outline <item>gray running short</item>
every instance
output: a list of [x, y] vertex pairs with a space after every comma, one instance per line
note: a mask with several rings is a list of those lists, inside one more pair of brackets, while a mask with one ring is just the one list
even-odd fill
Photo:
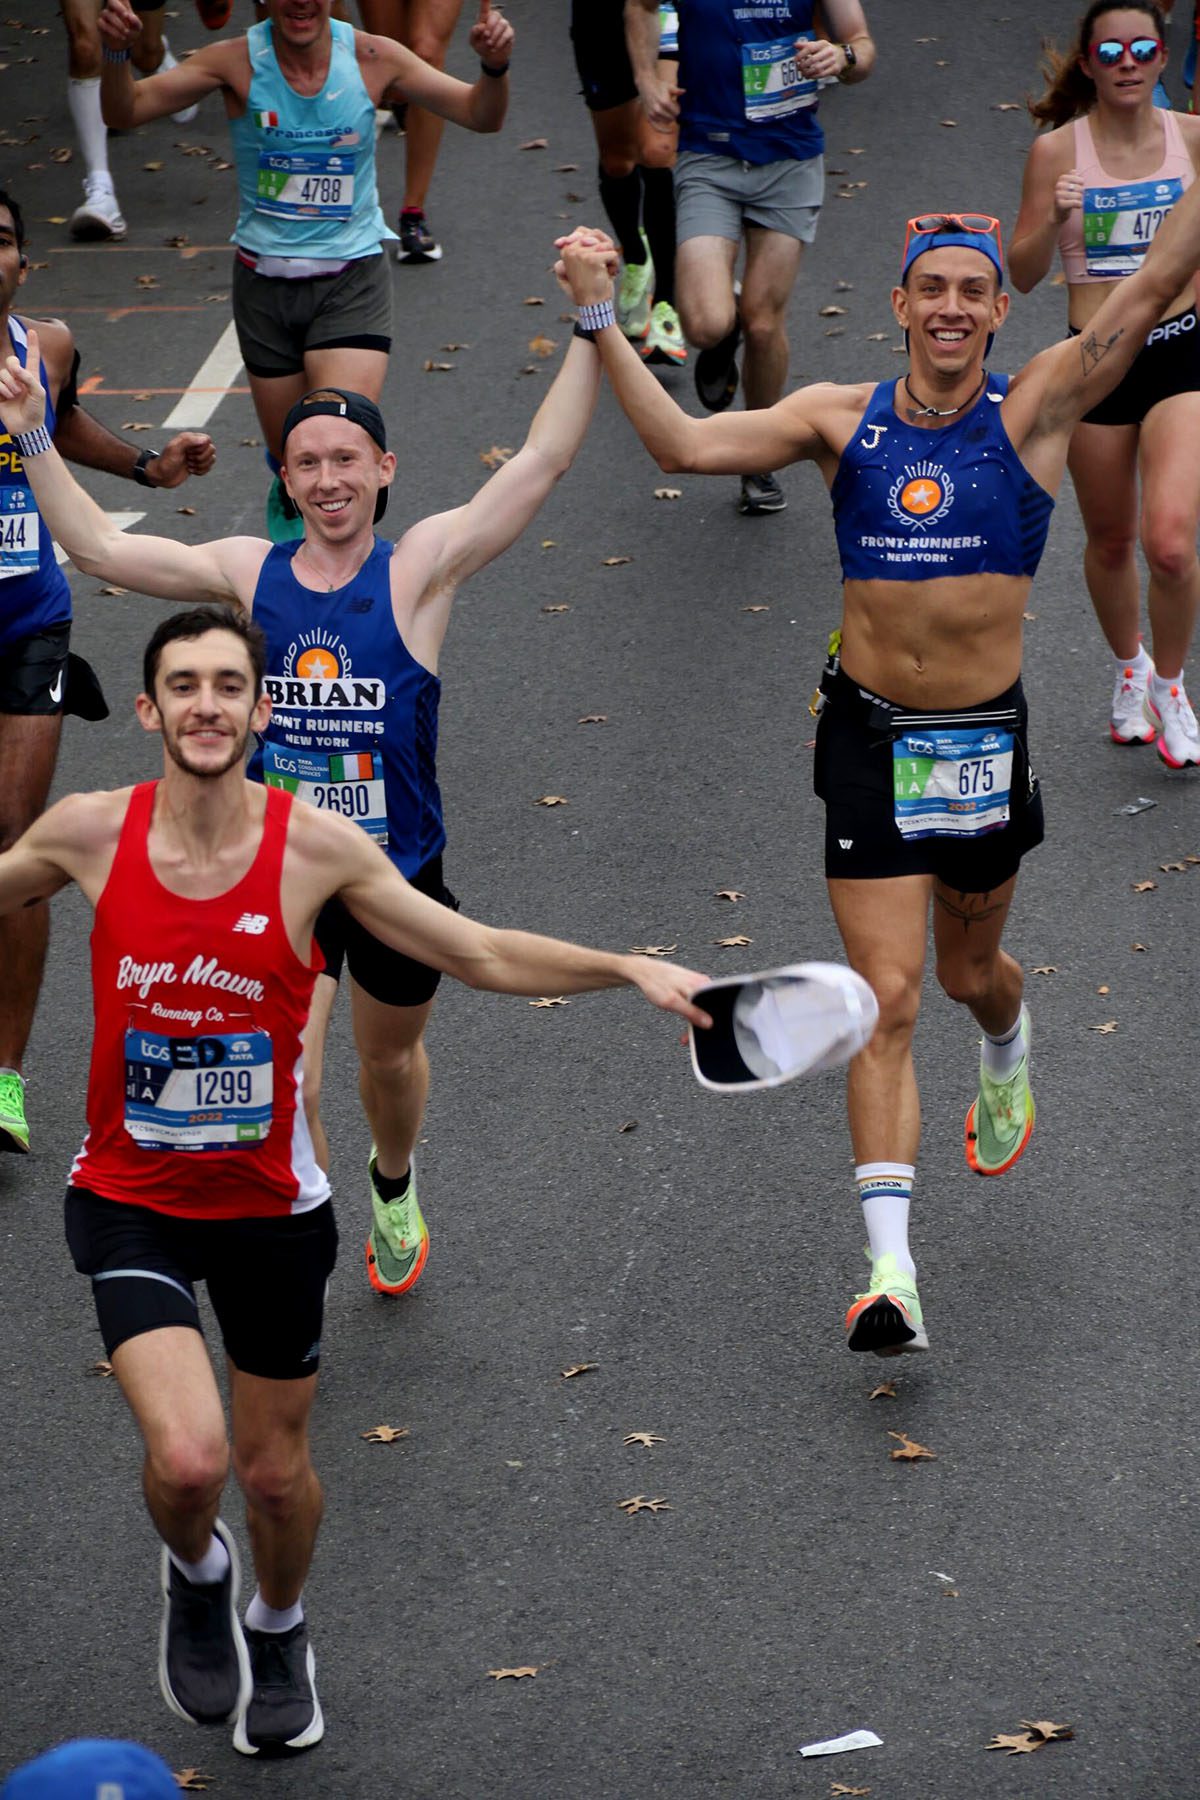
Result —
[[801, 161], [789, 159], [762, 164], [748, 164], [735, 157], [680, 151], [674, 171], [677, 243], [700, 236], [717, 236], [739, 243], [746, 224], [775, 231], [807, 244], [813, 242], [824, 191], [824, 161], [821, 155]]
[[386, 257], [380, 253], [351, 262], [341, 273], [293, 280], [261, 276], [235, 256], [233, 272], [232, 307], [242, 359], [249, 373], [265, 378], [282, 377], [303, 372], [305, 351], [338, 348], [376, 349], [387, 355], [392, 343], [392, 285]]

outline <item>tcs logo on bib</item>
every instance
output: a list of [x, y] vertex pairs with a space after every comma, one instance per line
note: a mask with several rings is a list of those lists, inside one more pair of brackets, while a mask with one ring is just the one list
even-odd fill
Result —
[[934, 463], [922, 463], [905, 467], [889, 492], [888, 502], [892, 517], [911, 530], [922, 531], [944, 519], [954, 500], [953, 483], [942, 466]]

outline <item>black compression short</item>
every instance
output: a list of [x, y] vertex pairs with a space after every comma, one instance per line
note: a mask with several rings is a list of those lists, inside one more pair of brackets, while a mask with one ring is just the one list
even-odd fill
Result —
[[[388, 946], [376, 938], [352, 916], [339, 899], [333, 899], [320, 910], [313, 934], [325, 958], [325, 973], [338, 981], [344, 962], [353, 978], [366, 993], [382, 1004], [394, 1006], [418, 1006], [434, 998], [442, 973]], [[444, 882], [441, 855], [431, 859], [411, 879], [411, 886], [457, 912], [460, 902]]]
[[1023, 855], [1043, 840], [1044, 820], [1040, 786], [1030, 764], [1027, 740], [1027, 708], [1020, 682], [999, 697], [980, 706], [921, 716], [955, 721], [1012, 710], [1015, 715], [1009, 824], [973, 838], [942, 837], [904, 838], [894, 820], [893, 747], [896, 715], [912, 718], [911, 712], [866, 692], [840, 670], [822, 681], [826, 699], [818, 721], [813, 784], [826, 809], [825, 866], [826, 878], [873, 879], [930, 874], [959, 893], [991, 892], [1016, 874]]
[[227, 1353], [240, 1372], [269, 1379], [299, 1379], [317, 1373], [326, 1285], [336, 1260], [337, 1232], [330, 1202], [293, 1216], [222, 1220], [186, 1219], [103, 1198], [81, 1188], [68, 1187], [65, 1204], [66, 1237], [77, 1270], [91, 1276], [98, 1319], [108, 1356], [131, 1338], [169, 1325], [201, 1329], [193, 1284], [205, 1280]]
[[[1121, 381], [1105, 399], [1083, 416], [1082, 423], [1107, 425], [1141, 424], [1153, 406], [1176, 395], [1200, 391], [1200, 316], [1194, 307], [1185, 312], [1155, 325]], [[1069, 336], [1081, 335], [1072, 326]]]

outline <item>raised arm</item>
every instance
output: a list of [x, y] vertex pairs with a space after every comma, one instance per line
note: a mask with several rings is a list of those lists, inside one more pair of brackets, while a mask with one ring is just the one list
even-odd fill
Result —
[[384, 83], [379, 92], [394, 92], [471, 131], [490, 133], [500, 131], [506, 115], [509, 96], [507, 72], [514, 40], [513, 28], [502, 13], [492, 10], [491, 0], [480, 0], [479, 13], [468, 38], [471, 48], [480, 60], [480, 74], [474, 84], [459, 80], [435, 68], [393, 39], [358, 34], [359, 59], [365, 71], [376, 68]]
[[303, 864], [333, 873], [339, 896], [356, 919], [381, 941], [478, 989], [524, 995], [567, 994], [634, 985], [654, 1004], [702, 1027], [710, 1023], [708, 1016], [691, 1004], [690, 995], [707, 981], [704, 975], [655, 960], [594, 950], [549, 937], [490, 927], [443, 907], [412, 888], [352, 822], [304, 809], [293, 834]]
[[[596, 340], [605, 371], [618, 400], [650, 454], [666, 473], [738, 474], [753, 468], [777, 468], [796, 460], [820, 459], [827, 447], [815, 425], [816, 399], [825, 389], [804, 389], [763, 410], [723, 413], [700, 420], [688, 416], [666, 392], [615, 323], [597, 332]], [[612, 302], [615, 255], [605, 234], [583, 227], [568, 239], [557, 240], [562, 258], [555, 272], [578, 305]]]
[[660, 130], [670, 127], [679, 117], [678, 97], [684, 91], [663, 80], [659, 56], [661, 28], [659, 0], [625, 0], [624, 13], [625, 38], [631, 66], [643, 107], [650, 122]]
[[[253, 594], [254, 539], [234, 539], [193, 547], [162, 538], [124, 534], [76, 482], [44, 430], [45, 396], [38, 377], [39, 347], [37, 330], [29, 327], [25, 364], [11, 354], [0, 369], [0, 419], [14, 439], [39, 511], [45, 523], [80, 570], [162, 598], [197, 603], [203, 600], [245, 601]], [[258, 547], [258, 563], [262, 561], [263, 545]]]
[[244, 38], [229, 39], [206, 45], [172, 69], [135, 81], [128, 55], [129, 47], [141, 31], [141, 19], [128, 0], [107, 0], [97, 22], [106, 52], [126, 59], [113, 62], [106, 53], [101, 73], [101, 109], [107, 126], [125, 130], [181, 110], [204, 99], [209, 93], [234, 86], [239, 67], [244, 64], [247, 76], [249, 67]]

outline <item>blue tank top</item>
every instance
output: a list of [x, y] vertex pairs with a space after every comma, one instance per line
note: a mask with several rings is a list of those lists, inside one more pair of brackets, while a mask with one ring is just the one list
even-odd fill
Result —
[[252, 757], [248, 774], [267, 785], [286, 788], [306, 801], [359, 822], [407, 878], [444, 849], [445, 833], [436, 774], [437, 723], [441, 681], [412, 657], [394, 623], [389, 577], [392, 543], [377, 537], [368, 561], [349, 584], [324, 594], [300, 585], [292, 573], [291, 560], [302, 545], [296, 541], [274, 545], [264, 561], [253, 600], [253, 615], [267, 636], [266, 688], [273, 704], [273, 715]]
[[281, 75], [274, 51], [269, 20], [252, 26], [246, 34], [252, 78], [245, 112], [230, 122], [239, 191], [239, 215], [232, 241], [259, 255], [355, 260], [377, 253], [382, 240], [394, 237], [380, 210], [376, 186], [374, 109], [357, 64], [354, 28], [340, 20], [330, 20], [333, 43], [328, 77], [319, 95], [298, 96]]
[[1055, 500], [1026, 471], [1005, 430], [999, 405], [1008, 390], [1008, 376], [989, 376], [977, 404], [952, 423], [931, 431], [908, 425], [894, 408], [894, 380], [880, 383], [841, 458], [830, 492], [844, 580], [910, 581], [988, 573], [1033, 577], [1041, 557]]
[[[71, 620], [71, 597], [68, 583], [56, 561], [51, 535], [38, 513], [20, 455], [8, 434], [0, 424], [0, 648]], [[11, 349], [24, 361], [27, 336], [24, 324], [10, 315], [8, 326]], [[45, 361], [40, 362], [39, 377], [46, 394], [45, 427], [53, 437], [57, 415], [51, 400]]]
[[800, 79], [795, 66], [794, 48], [797, 37], [813, 38], [814, 0], [774, 0], [768, 5], [733, 5], [730, 0], [678, 0], [679, 85], [682, 89], [679, 144], [680, 150], [733, 157], [755, 165], [788, 159], [805, 160], [821, 154], [825, 143], [816, 113], [818, 84]]

